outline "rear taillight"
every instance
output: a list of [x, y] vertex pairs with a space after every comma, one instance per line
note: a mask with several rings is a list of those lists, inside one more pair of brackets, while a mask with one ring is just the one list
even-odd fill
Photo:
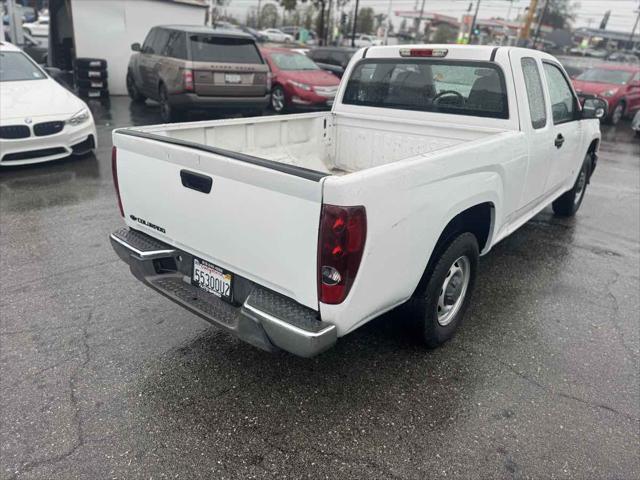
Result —
[[318, 261], [318, 293], [320, 302], [330, 304], [338, 304], [344, 301], [347, 296], [356, 276], [361, 260], [366, 238], [366, 214], [364, 206], [346, 207], [323, 204], [320, 222]]
[[112, 164], [112, 171], [114, 186], [116, 191], [118, 204], [119, 209], [122, 217], [124, 217], [124, 213], [120, 193], [118, 180], [117, 165], [117, 147], [113, 145], [112, 150], [112, 158], [111, 156]]
[[271, 90], [273, 80], [273, 76], [272, 72], [268, 72], [267, 75], [267, 90]]
[[189, 92], [193, 92], [194, 90], [194, 82], [193, 71], [190, 69], [185, 69], [182, 71], [183, 83], [183, 87], [184, 91]]

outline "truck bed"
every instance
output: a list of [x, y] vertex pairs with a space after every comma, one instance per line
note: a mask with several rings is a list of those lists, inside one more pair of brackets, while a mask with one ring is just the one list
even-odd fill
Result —
[[171, 124], [137, 128], [135, 130], [201, 145], [213, 147], [280, 163], [304, 168], [331, 175], [341, 175], [364, 170], [418, 155], [425, 155], [503, 132], [498, 130], [420, 122], [400, 121], [396, 119], [363, 117], [326, 112], [294, 115], [261, 117], [242, 119], [195, 122], [175, 125]]

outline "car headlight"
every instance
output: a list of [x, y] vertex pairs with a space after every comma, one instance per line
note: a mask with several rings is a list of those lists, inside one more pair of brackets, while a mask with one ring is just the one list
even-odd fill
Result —
[[79, 125], [85, 122], [90, 119], [90, 114], [88, 110], [86, 109], [82, 109], [71, 117], [71, 118], [67, 120], [67, 123], [74, 126]]
[[310, 91], [312, 90], [312, 86], [306, 84], [293, 81], [290, 80], [289, 83], [295, 87], [301, 89], [301, 90]]
[[614, 96], [617, 92], [617, 90], [615, 89], [612, 89], [605, 91], [600, 94], [605, 97], [609, 97]]

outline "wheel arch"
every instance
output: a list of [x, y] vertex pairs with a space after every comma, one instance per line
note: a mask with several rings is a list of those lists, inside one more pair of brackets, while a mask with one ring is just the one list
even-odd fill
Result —
[[466, 207], [448, 218], [450, 218], [443, 229], [431, 253], [423, 274], [415, 290], [418, 291], [422, 288], [424, 288], [430, 277], [435, 264], [447, 245], [458, 235], [467, 232], [474, 234], [478, 242], [479, 251], [483, 254], [487, 252], [491, 246], [491, 240], [494, 235], [496, 216], [496, 202], [488, 199]]

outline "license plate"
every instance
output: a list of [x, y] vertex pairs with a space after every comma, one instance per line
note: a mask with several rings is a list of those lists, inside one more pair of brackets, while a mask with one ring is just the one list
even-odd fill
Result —
[[89, 91], [88, 93], [88, 97], [93, 98], [100, 97], [101, 93], [100, 91]]
[[192, 284], [199, 287], [206, 292], [211, 293], [225, 300], [232, 301], [232, 274], [223, 270], [223, 269], [206, 261], [197, 258], [193, 258], [193, 265]]
[[225, 82], [228, 83], [241, 83], [241, 75], [237, 74], [225, 74]]
[[326, 105], [327, 103], [327, 106], [331, 107], [333, 105], [334, 101], [334, 99], [329, 99], [331, 100], [327, 100]]

